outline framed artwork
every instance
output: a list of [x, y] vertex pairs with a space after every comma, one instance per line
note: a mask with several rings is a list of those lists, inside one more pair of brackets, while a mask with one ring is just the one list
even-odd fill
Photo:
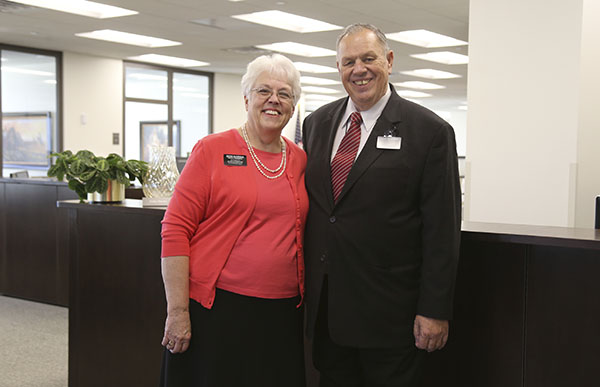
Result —
[[2, 122], [3, 162], [5, 167], [47, 168], [51, 165], [51, 161], [49, 157], [52, 147], [52, 125], [51, 112], [28, 112], [24, 113], [2, 113]]
[[[140, 160], [150, 162], [150, 148], [154, 145], [160, 145], [169, 146], [169, 142], [168, 123], [165, 121], [140, 121]], [[171, 144], [175, 149], [176, 156], [180, 154], [180, 136], [181, 124], [180, 120], [173, 121], [172, 136], [173, 136]]]

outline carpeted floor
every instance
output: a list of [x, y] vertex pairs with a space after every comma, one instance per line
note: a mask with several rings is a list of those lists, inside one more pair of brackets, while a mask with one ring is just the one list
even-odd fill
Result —
[[66, 387], [68, 383], [67, 369], [68, 363], [68, 308], [61, 307], [28, 301], [4, 296], [0, 296], [0, 387]]

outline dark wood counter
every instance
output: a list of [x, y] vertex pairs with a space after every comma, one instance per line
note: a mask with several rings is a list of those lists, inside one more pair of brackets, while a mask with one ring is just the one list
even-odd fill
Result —
[[68, 305], [68, 290], [67, 286], [68, 270], [68, 257], [66, 253], [66, 235], [58, 231], [66, 227], [66, 217], [56, 209], [56, 201], [77, 198], [76, 194], [68, 188], [66, 184], [48, 178], [12, 179], [0, 178], [0, 293], [6, 295], [59, 305]]
[[[462, 387], [528, 387], [597, 386], [595, 368], [600, 362], [600, 335], [595, 335], [595, 328], [600, 325], [600, 306], [595, 297], [600, 291], [600, 234], [598, 230], [471, 223], [464, 223], [455, 299], [455, 314], [447, 348], [430, 355], [426, 376], [426, 386], [440, 385]], [[160, 223], [165, 209], [142, 208], [140, 200], [127, 200], [121, 205], [91, 205], [70, 201], [58, 203], [69, 219], [70, 249], [69, 386], [156, 386], [160, 370], [161, 345], [166, 306], [160, 270]]]

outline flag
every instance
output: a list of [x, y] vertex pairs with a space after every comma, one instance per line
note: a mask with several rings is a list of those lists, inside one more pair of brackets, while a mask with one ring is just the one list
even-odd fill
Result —
[[300, 115], [298, 111], [295, 131], [295, 137], [294, 142], [300, 146], [302, 146], [302, 139], [301, 130]]

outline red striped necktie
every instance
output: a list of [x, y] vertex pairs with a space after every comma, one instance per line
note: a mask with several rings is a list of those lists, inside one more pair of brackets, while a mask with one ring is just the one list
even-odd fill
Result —
[[360, 142], [362, 117], [359, 112], [353, 112], [350, 117], [350, 126], [343, 138], [337, 151], [331, 163], [331, 171], [332, 185], [334, 201], [336, 202], [342, 190], [357, 154]]

